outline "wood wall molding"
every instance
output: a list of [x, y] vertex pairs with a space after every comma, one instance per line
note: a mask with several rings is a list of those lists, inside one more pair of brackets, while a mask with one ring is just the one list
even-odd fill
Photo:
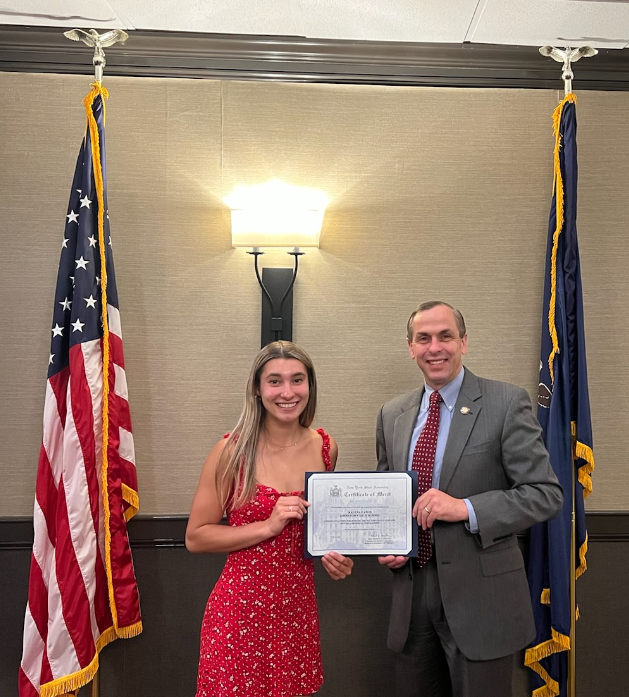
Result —
[[[275, 36], [203, 34], [177, 32], [133, 31], [126, 45], [116, 45], [108, 49], [105, 75], [184, 78], [197, 78], [417, 86], [563, 89], [560, 64], [541, 56], [536, 47], [470, 44], [434, 44], [313, 39]], [[85, 74], [92, 74], [91, 50], [84, 45], [71, 42], [64, 37], [61, 28], [2, 25], [0, 29], [0, 71]], [[575, 68], [575, 90], [629, 90], [629, 51], [602, 49], [598, 56], [579, 63]]]
[[[188, 519], [186, 515], [167, 515], [159, 516], [139, 515], [129, 523], [129, 534], [132, 548], [184, 547], [185, 531]], [[586, 514], [589, 542], [629, 542], [629, 511], [608, 512], [604, 511], [593, 511]], [[33, 541], [33, 517], [0, 517], [0, 550], [31, 549]]]

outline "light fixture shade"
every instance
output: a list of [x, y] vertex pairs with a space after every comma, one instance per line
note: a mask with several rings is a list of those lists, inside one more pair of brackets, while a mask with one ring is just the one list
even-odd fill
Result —
[[231, 213], [232, 235], [232, 246], [237, 247], [318, 247], [319, 243], [324, 211], [320, 210], [300, 210], [296, 209], [278, 210], [250, 209], [233, 209]]
[[224, 200], [231, 207], [232, 243], [233, 247], [318, 247], [325, 209], [329, 200], [323, 191], [296, 186], [275, 180], [255, 186], [240, 186]]

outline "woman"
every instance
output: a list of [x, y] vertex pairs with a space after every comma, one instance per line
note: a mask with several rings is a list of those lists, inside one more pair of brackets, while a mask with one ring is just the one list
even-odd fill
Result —
[[[335, 469], [338, 450], [335, 442], [322, 430], [309, 429], [315, 415], [317, 386], [313, 364], [306, 352], [290, 342], [278, 341], [263, 348], [255, 358], [248, 381], [244, 408], [235, 429], [212, 449], [203, 467], [187, 527], [186, 546], [192, 552], [229, 552], [225, 567], [209, 598], [202, 626], [197, 697], [223, 697], [243, 694], [249, 697], [291, 697], [314, 694], [323, 682], [312, 560], [304, 559], [303, 517], [309, 504], [302, 498], [305, 472]], [[353, 560], [334, 552], [322, 557], [323, 566], [333, 579], [341, 579], [351, 574]], [[220, 525], [225, 512], [228, 525]]]

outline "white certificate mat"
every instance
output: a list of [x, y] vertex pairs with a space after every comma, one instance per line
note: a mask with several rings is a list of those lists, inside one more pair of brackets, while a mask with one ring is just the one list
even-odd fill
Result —
[[417, 556], [417, 522], [412, 515], [412, 507], [417, 494], [417, 472], [308, 472], [306, 476], [305, 496], [310, 503], [306, 517], [306, 556], [321, 556], [332, 550], [345, 555], [394, 555]]

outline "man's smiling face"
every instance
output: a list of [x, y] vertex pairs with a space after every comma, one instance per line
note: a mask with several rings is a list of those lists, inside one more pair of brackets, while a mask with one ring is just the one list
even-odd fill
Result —
[[411, 356], [423, 373], [426, 383], [433, 389], [438, 390], [448, 384], [460, 372], [462, 365], [462, 358], [467, 352], [467, 335], [460, 337], [454, 313], [450, 307], [443, 305], [439, 305], [428, 310], [417, 313], [413, 319], [411, 340], [408, 340], [409, 351]]

